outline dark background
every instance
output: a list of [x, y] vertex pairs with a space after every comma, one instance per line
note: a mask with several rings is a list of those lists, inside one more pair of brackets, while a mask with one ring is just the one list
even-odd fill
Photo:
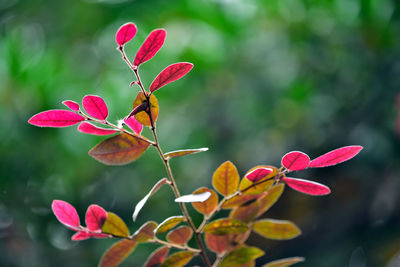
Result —
[[[225, 160], [233, 161], [242, 175], [253, 166], [260, 164], [279, 165], [281, 156], [290, 150], [301, 150], [314, 157], [341, 146], [355, 144], [365, 147], [359, 156], [351, 161], [335, 167], [305, 171], [293, 175], [303, 178], [312, 178], [331, 187], [332, 195], [315, 198], [287, 189], [281, 199], [266, 216], [270, 218], [292, 220], [304, 231], [301, 237], [289, 241], [275, 242], [252, 235], [249, 242], [266, 250], [266, 255], [256, 262], [260, 265], [270, 260], [291, 256], [305, 256], [307, 261], [297, 266], [347, 266], [352, 267], [375, 266], [400, 266], [400, 178], [400, 148], [396, 125], [398, 110], [396, 103], [400, 82], [400, 6], [397, 0], [184, 0], [180, 1], [74, 0], [0, 0], [0, 262], [0, 266], [95, 266], [106, 248], [112, 244], [111, 240], [70, 241], [71, 232], [60, 224], [51, 212], [50, 207], [52, 199], [62, 199], [76, 206], [82, 218], [87, 206], [96, 203], [120, 215], [134, 231], [146, 220], [161, 221], [168, 216], [180, 214], [169, 189], [164, 188], [147, 203], [136, 224], [130, 220], [134, 206], [158, 180], [166, 175], [155, 149], [150, 149], [138, 161], [124, 167], [109, 167], [102, 165], [87, 155], [87, 151], [103, 138], [77, 133], [76, 126], [64, 129], [36, 128], [26, 122], [32, 115], [47, 109], [63, 108], [61, 101], [68, 99], [79, 101], [86, 94], [98, 94], [106, 100], [110, 111], [110, 120], [115, 122], [129, 113], [138, 88], [128, 86], [134, 77], [115, 50], [114, 34], [121, 24], [132, 20], [138, 27], [138, 34], [126, 49], [131, 58], [151, 29], [162, 27], [168, 31], [166, 44], [156, 57], [141, 67], [141, 75], [147, 87], [161, 69], [173, 62], [186, 61], [194, 63], [195, 67], [185, 78], [157, 91], [161, 111], [158, 123], [161, 144], [165, 151], [186, 148], [209, 147], [211, 151], [175, 160], [172, 164], [181, 192], [188, 193], [203, 185], [210, 186], [212, 172]], [[155, 245], [140, 245], [122, 266], [141, 266]], [[203, 219], [190, 207], [196, 224]]]

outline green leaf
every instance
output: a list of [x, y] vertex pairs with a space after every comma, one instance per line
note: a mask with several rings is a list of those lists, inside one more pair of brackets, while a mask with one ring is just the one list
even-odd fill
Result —
[[99, 267], [113, 267], [117, 266], [121, 263], [132, 253], [135, 248], [137, 244], [136, 242], [132, 240], [128, 240], [124, 239], [115, 243], [104, 253], [99, 264]]
[[241, 206], [236, 208], [232, 210], [229, 216], [231, 218], [237, 219], [242, 221], [248, 223], [254, 219], [255, 219], [258, 213], [260, 206], [259, 208], [259, 203], [256, 201], [255, 201], [251, 203], [250, 204]]
[[294, 238], [301, 234], [301, 230], [293, 223], [289, 221], [283, 220], [265, 219], [254, 222], [252, 227], [253, 231], [259, 234], [264, 237], [271, 239], [281, 240], [285, 240]]
[[196, 254], [193, 252], [185, 251], [181, 251], [170, 255], [160, 266], [161, 267], [181, 267], [188, 263], [193, 257]]
[[211, 195], [206, 201], [202, 202], [193, 202], [191, 203], [194, 209], [203, 214], [208, 215], [212, 213], [215, 209], [217, 207], [218, 201], [218, 196], [214, 191], [210, 189], [205, 187], [201, 187], [193, 192], [193, 194], [198, 194], [206, 192], [210, 192], [212, 194]]
[[166, 238], [168, 242], [181, 245], [184, 244], [185, 244], [191, 239], [193, 232], [191, 228], [187, 226], [182, 226], [178, 228], [173, 230], [167, 234]]
[[204, 227], [203, 232], [208, 233], [210, 233], [216, 235], [237, 234], [245, 232], [250, 228], [247, 225], [240, 221], [236, 219], [226, 218], [222, 218], [209, 223]]
[[302, 262], [305, 260], [303, 257], [290, 257], [292, 258], [287, 258], [274, 261], [273, 261], [262, 266], [263, 267], [287, 267], [293, 265], [297, 263]]
[[158, 234], [168, 231], [173, 228], [181, 222], [186, 220], [184, 216], [172, 216], [163, 221], [155, 230], [155, 233]]
[[130, 233], [128, 228], [123, 220], [117, 215], [111, 212], [107, 212], [107, 218], [102, 227], [102, 231], [105, 233], [120, 237], [128, 237]]
[[282, 194], [284, 190], [285, 185], [282, 183], [271, 187], [266, 191], [266, 195], [258, 199], [257, 201], [259, 204], [260, 209], [259, 210], [257, 216], [258, 217], [265, 213], [265, 212], [269, 210], [269, 208], [273, 206], [277, 201]]
[[188, 149], [172, 151], [164, 154], [164, 156], [168, 159], [176, 157], [179, 157], [191, 154], [199, 153], [201, 152], [208, 151], [208, 148], [200, 148], [198, 149]]
[[168, 179], [167, 178], [163, 178], [156, 183], [150, 191], [143, 199], [139, 201], [135, 207], [134, 213], [133, 213], [132, 217], [133, 221], [136, 221], [136, 219], [140, 211], [143, 207], [149, 198], [159, 190], [163, 185], [168, 183]]
[[148, 221], [139, 228], [134, 234], [132, 238], [136, 241], [139, 242], [145, 242], [151, 239], [155, 236], [154, 231], [157, 227], [158, 225], [157, 223], [152, 221]]
[[153, 252], [149, 257], [146, 262], [144, 266], [147, 267], [158, 267], [165, 259], [169, 252], [169, 248], [166, 246], [162, 247], [161, 247]]
[[215, 189], [222, 195], [224, 196], [228, 196], [234, 193], [237, 189], [239, 182], [239, 175], [237, 170], [233, 163], [229, 161], [226, 161], [218, 167], [216, 171], [214, 173], [212, 179], [212, 184]]
[[251, 262], [252, 261], [259, 257], [263, 256], [265, 254], [264, 251], [256, 247], [249, 247], [245, 246], [236, 249], [228, 253], [223, 259], [218, 266], [221, 267], [230, 267]]
[[124, 133], [120, 134], [104, 140], [98, 144], [89, 151], [89, 155], [101, 162], [107, 165], [122, 165], [127, 164], [139, 158], [148, 147], [149, 143], [131, 135]]
[[243, 178], [240, 183], [239, 188], [239, 190], [244, 193], [242, 194], [249, 195], [255, 195], [263, 193], [266, 189], [267, 189], [274, 183], [274, 179], [268, 180], [269, 179], [273, 177], [278, 173], [276, 168], [272, 166], [266, 165], [259, 165], [261, 166], [256, 166], [250, 169], [245, 175], [245, 176], [249, 173], [256, 169], [261, 168], [269, 168], [273, 170], [270, 174], [258, 181], [257, 180], [257, 185], [253, 185], [254, 183], [246, 178]]

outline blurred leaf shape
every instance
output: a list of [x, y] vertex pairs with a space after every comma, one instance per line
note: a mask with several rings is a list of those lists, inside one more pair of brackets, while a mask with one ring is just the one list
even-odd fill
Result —
[[168, 179], [167, 178], [163, 178], [157, 182], [150, 191], [143, 199], [139, 201], [135, 207], [134, 212], [132, 216], [133, 221], [136, 221], [136, 219], [140, 211], [143, 207], [149, 198], [160, 189], [163, 185], [168, 183]]
[[107, 212], [107, 218], [102, 227], [102, 231], [105, 233], [120, 237], [128, 237], [129, 235], [129, 230], [124, 221], [117, 215], [111, 212]]
[[200, 213], [207, 215], [211, 214], [216, 208], [218, 203], [218, 195], [211, 189], [205, 187], [201, 187], [193, 192], [193, 194], [200, 194], [205, 192], [209, 192], [210, 194], [209, 198], [203, 202], [192, 202], [192, 207]]
[[235, 166], [232, 162], [228, 161], [226, 161], [220, 165], [214, 173], [212, 179], [212, 184], [215, 189], [222, 195], [224, 196], [228, 196], [234, 193], [237, 189], [239, 182], [239, 175], [237, 170]]
[[253, 231], [264, 237], [271, 239], [278, 240], [285, 240], [292, 239], [296, 237], [301, 234], [301, 230], [292, 222], [286, 220], [264, 219], [263, 220], [259, 220], [253, 223], [252, 227]]
[[259, 202], [255, 201], [247, 205], [244, 205], [236, 208], [231, 211], [229, 217], [232, 218], [237, 219], [246, 223], [248, 223], [255, 219], [259, 211], [260, 207], [260, 206]]
[[202, 193], [185, 195], [175, 199], [175, 202], [183, 202], [187, 203], [194, 202], [203, 202], [207, 200], [211, 195], [211, 193], [209, 192], [204, 192]]
[[155, 229], [155, 233], [158, 234], [166, 232], [173, 228], [177, 225], [183, 221], [185, 221], [185, 217], [183, 216], [173, 216], [166, 219]]
[[121, 134], [114, 136], [102, 141], [94, 147], [89, 151], [89, 155], [101, 162], [107, 165], [122, 165], [127, 164], [139, 158], [148, 147], [150, 144], [134, 136], [125, 133], [121, 133]]
[[325, 167], [332, 166], [346, 161], [351, 159], [357, 155], [363, 148], [362, 146], [346, 146], [334, 150], [327, 153], [311, 161], [309, 165], [310, 168]]
[[329, 188], [329, 187], [326, 186], [319, 183], [307, 180], [295, 178], [284, 177], [284, 178], [280, 179], [291, 188], [299, 192], [306, 194], [315, 196], [326, 195], [330, 193], [331, 192]]
[[59, 110], [55, 109], [41, 112], [31, 117], [28, 121], [31, 125], [42, 127], [66, 127], [74, 125], [79, 123], [85, 120], [84, 117], [74, 112], [67, 110]]
[[78, 214], [76, 210], [72, 205], [67, 202], [60, 200], [53, 200], [52, 205], [52, 210], [54, 214], [60, 222], [66, 226], [75, 230], [80, 226], [80, 220]]
[[120, 47], [127, 43], [128, 42], [136, 35], [137, 29], [135, 24], [130, 22], [122, 25], [118, 30], [115, 37], [116, 42]]
[[218, 235], [235, 234], [242, 233], [248, 230], [249, 228], [247, 225], [239, 220], [230, 218], [221, 218], [223, 219], [218, 219], [209, 223], [203, 228], [203, 232]]
[[253, 170], [247, 174], [245, 175], [245, 179], [246, 178], [254, 183], [255, 182], [257, 182], [262, 179], [266, 177], [272, 173], [273, 171], [273, 169], [269, 168], [261, 167]]
[[298, 151], [293, 151], [286, 154], [282, 157], [281, 164], [290, 171], [298, 171], [306, 169], [309, 165], [310, 161], [310, 159], [308, 155], [302, 152]]
[[226, 255], [223, 259], [218, 266], [221, 267], [230, 267], [248, 263], [264, 255], [265, 253], [264, 251], [256, 247], [252, 247], [244, 246], [233, 250]]
[[80, 107], [80, 106], [77, 102], [70, 100], [66, 100], [61, 103], [66, 106], [73, 111], [79, 111]]
[[195, 254], [194, 252], [186, 251], [180, 251], [170, 255], [160, 266], [161, 267], [181, 267], [188, 263], [193, 257]]
[[269, 168], [273, 170], [272, 172], [265, 177], [258, 181], [256, 185], [251, 181], [245, 178], [243, 178], [240, 182], [239, 187], [239, 191], [246, 195], [257, 195], [262, 193], [267, 189], [274, 183], [273, 179], [269, 180], [267, 180], [277, 175], [277, 170], [275, 167], [266, 165], [260, 165], [252, 168], [245, 174], [245, 177], [254, 170], [260, 168]]
[[96, 231], [101, 230], [104, 223], [107, 219], [107, 212], [101, 207], [97, 205], [94, 204], [89, 206], [86, 212], [85, 219], [86, 225], [88, 229], [92, 231]]
[[181, 62], [179, 63], [175, 63], [170, 65], [160, 72], [156, 78], [155, 78], [150, 86], [150, 92], [153, 92], [159, 89], [167, 84], [177, 80], [181, 78], [187, 74], [193, 67], [192, 63], [185, 62]]
[[108, 114], [108, 109], [105, 102], [101, 97], [94, 95], [87, 95], [83, 97], [82, 101], [82, 105], [88, 115], [92, 116], [92, 117], [100, 120], [104, 120], [107, 118]]
[[257, 216], [258, 217], [265, 213], [267, 211], [275, 204], [282, 194], [284, 190], [285, 185], [282, 183], [270, 187], [265, 193], [267, 193], [257, 200], [259, 204], [259, 210]]
[[137, 244], [136, 242], [132, 240], [128, 240], [124, 239], [115, 243], [104, 253], [98, 266], [101, 267], [113, 267], [117, 266], [121, 263], [132, 253], [135, 248]]
[[151, 239], [155, 236], [154, 232], [158, 225], [156, 222], [152, 221], [148, 221], [139, 228], [134, 234], [132, 238], [134, 240], [138, 242], [145, 242]]
[[154, 57], [156, 53], [160, 50], [164, 43], [166, 36], [166, 31], [163, 29], [156, 29], [151, 32], [142, 45], [138, 51], [135, 57], [133, 64], [134, 66], [138, 66]]
[[168, 242], [176, 244], [181, 245], [185, 244], [191, 239], [193, 232], [191, 228], [187, 226], [182, 226], [173, 230], [167, 234], [166, 238]]
[[143, 129], [143, 125], [137, 121], [135, 117], [133, 116], [129, 116], [131, 117], [125, 117], [124, 119], [124, 123], [133, 131], [138, 134], [142, 134], [141, 133]]
[[147, 267], [157, 267], [164, 261], [167, 256], [169, 252], [169, 248], [166, 246], [159, 248], [152, 253], [147, 260], [144, 266]]
[[[153, 123], [155, 123], [157, 119], [159, 112], [159, 107], [157, 98], [153, 95], [150, 95], [149, 102], [150, 100], [150, 109], [148, 110], [148, 108], [145, 110], [139, 112], [134, 115], [137, 121], [142, 124], [146, 126], [151, 126], [151, 121], [147, 111], [152, 111], [151, 112], [152, 118]], [[133, 109], [143, 104], [143, 103], [147, 103], [147, 99], [143, 92], [139, 92], [133, 104]]]
[[78, 127], [78, 131], [83, 133], [95, 135], [99, 135], [101, 136], [114, 134], [120, 131], [117, 130], [98, 127], [88, 122], [82, 122]]
[[169, 159], [170, 158], [179, 157], [191, 154], [199, 153], [201, 152], [208, 151], [208, 148], [201, 148], [197, 149], [189, 149], [179, 150], [168, 152], [164, 154], [165, 158]]
[[301, 257], [290, 257], [292, 258], [287, 258], [273, 261], [263, 265], [262, 267], [287, 267], [295, 264], [301, 262], [305, 261], [305, 258]]

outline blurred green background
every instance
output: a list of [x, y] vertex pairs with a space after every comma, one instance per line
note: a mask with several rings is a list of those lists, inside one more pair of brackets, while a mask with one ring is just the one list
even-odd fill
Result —
[[[330, 186], [333, 192], [330, 196], [314, 198], [287, 189], [281, 199], [266, 216], [270, 218], [293, 220], [303, 231], [303, 235], [291, 241], [273, 242], [252, 234], [249, 243], [266, 250], [266, 255], [257, 261], [258, 265], [274, 259], [292, 256], [305, 256], [307, 261], [297, 266], [347, 266], [352, 267], [375, 266], [400, 266], [400, 142], [395, 129], [399, 108], [395, 105], [400, 83], [400, 3], [395, 0], [194, 0], [171, 1], [150, 0], [0, 0], [0, 163], [0, 266], [95, 266], [111, 240], [70, 241], [71, 232], [61, 225], [50, 211], [52, 199], [62, 199], [76, 206], [82, 218], [87, 206], [96, 203], [120, 215], [134, 231], [146, 220], [162, 221], [165, 217], [180, 214], [169, 188], [164, 188], [147, 203], [136, 224], [130, 220], [134, 206], [158, 180], [166, 175], [155, 149], [150, 149], [138, 161], [124, 167], [110, 167], [102, 165], [87, 155], [87, 151], [103, 138], [77, 133], [76, 127], [63, 129], [37, 128], [26, 123], [32, 115], [47, 109], [63, 108], [61, 101], [68, 99], [78, 101], [86, 94], [98, 94], [106, 100], [110, 111], [110, 120], [115, 122], [129, 113], [138, 88], [128, 86], [134, 77], [115, 48], [114, 34], [121, 24], [130, 21], [137, 23], [138, 31], [135, 39], [125, 47], [131, 59], [151, 29], [162, 27], [168, 31], [165, 47], [154, 58], [141, 67], [141, 75], [147, 87], [159, 71], [174, 61], [190, 61], [196, 66], [185, 78], [157, 91], [161, 111], [158, 122], [160, 140], [164, 151], [186, 148], [209, 147], [211, 151], [174, 160], [172, 164], [182, 193], [189, 193], [203, 185], [210, 186], [212, 172], [226, 159], [234, 162], [242, 175], [257, 163], [279, 165], [281, 156], [290, 150], [301, 150], [314, 157], [343, 145], [358, 144], [365, 147], [361, 154], [351, 161], [335, 167], [305, 171], [292, 175], [303, 178], [310, 178]], [[122, 266], [141, 266], [155, 245], [140, 245]], [[197, 224], [203, 218], [189, 207]]]

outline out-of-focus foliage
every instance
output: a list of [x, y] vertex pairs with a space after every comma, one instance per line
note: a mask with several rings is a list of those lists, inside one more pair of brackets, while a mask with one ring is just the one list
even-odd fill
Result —
[[[160, 107], [158, 131], [165, 151], [195, 147], [210, 147], [208, 152], [173, 160], [173, 165], [182, 193], [187, 194], [210, 181], [213, 171], [226, 160], [234, 162], [241, 176], [252, 166], [278, 163], [285, 151], [301, 150], [313, 157], [343, 145], [360, 144], [366, 148], [355, 161], [338, 167], [305, 171], [304, 178], [324, 177], [323, 183], [332, 188], [332, 194], [319, 200], [287, 190], [279, 203], [267, 212], [269, 218], [285, 218], [296, 222], [304, 232], [298, 239], [282, 242], [268, 242], [255, 235], [250, 236], [251, 243], [266, 249], [268, 253], [256, 261], [262, 263], [281, 258], [300, 255], [306, 258], [305, 266], [398, 266], [400, 259], [400, 176], [400, 138], [395, 132], [396, 96], [400, 90], [400, 4], [394, 0], [335, 0], [325, 1], [303, 0], [182, 0], [174, 1], [82, 0], [78, 1], [18, 0], [1, 0], [0, 5], [0, 161], [0, 232], [1, 266], [94, 266], [102, 253], [113, 242], [105, 240], [70, 241], [71, 232], [64, 228], [50, 212], [52, 199], [61, 199], [72, 203], [82, 215], [89, 204], [96, 203], [129, 221], [135, 205], [165, 173], [155, 151], [150, 149], [140, 159], [128, 166], [118, 167], [103, 166], [87, 155], [87, 151], [103, 138], [81, 134], [74, 129], [40, 129], [27, 124], [28, 118], [44, 109], [64, 108], [60, 101], [68, 99], [78, 101], [86, 94], [100, 95], [108, 102], [110, 121], [115, 122], [129, 114], [138, 88], [128, 86], [134, 77], [115, 49], [114, 35], [119, 26], [128, 21], [136, 22], [140, 30], [133, 41], [126, 45], [127, 53], [133, 55], [150, 31], [163, 26], [168, 32], [165, 47], [150, 61], [141, 66], [141, 76], [147, 88], [155, 77], [171, 60], [192, 62], [196, 66], [185, 78], [156, 92]], [[161, 222], [163, 218], [179, 214], [179, 206], [165, 199], [173, 199], [171, 191], [162, 188], [157, 195], [146, 203], [148, 207], [129, 228], [134, 233], [145, 220]], [[138, 266], [145, 261], [154, 245], [140, 245], [127, 260], [126, 266]], [[201, 215], [190, 208], [196, 223], [200, 223]]]

